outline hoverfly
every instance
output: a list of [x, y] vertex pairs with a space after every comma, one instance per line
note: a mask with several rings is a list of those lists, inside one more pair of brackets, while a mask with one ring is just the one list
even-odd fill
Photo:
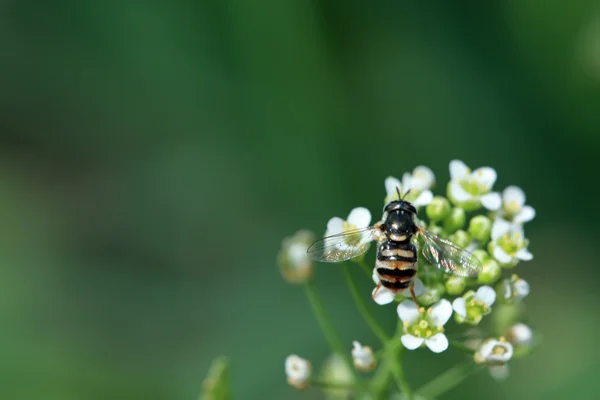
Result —
[[414, 240], [419, 234], [424, 243], [422, 253], [426, 260], [447, 273], [459, 276], [472, 278], [476, 277], [481, 267], [481, 262], [468, 251], [420, 227], [415, 223], [416, 209], [410, 202], [404, 199], [408, 192], [402, 198], [398, 190], [399, 200], [394, 200], [385, 205], [381, 221], [372, 226], [325, 237], [312, 244], [306, 252], [315, 260], [325, 262], [340, 262], [354, 258], [366, 253], [372, 240], [378, 241], [377, 257], [375, 270], [380, 282], [373, 294], [374, 298], [382, 286], [396, 293], [408, 287], [415, 304], [418, 304], [414, 291], [414, 280], [417, 270], [418, 241]]

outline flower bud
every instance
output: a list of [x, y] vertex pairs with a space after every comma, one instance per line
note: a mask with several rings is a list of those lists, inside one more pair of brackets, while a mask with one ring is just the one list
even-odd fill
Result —
[[436, 235], [444, 238], [447, 236], [445, 231], [442, 227], [437, 225], [432, 224], [427, 227], [427, 229], [428, 231]]
[[462, 230], [459, 230], [454, 233], [450, 235], [448, 239], [460, 247], [465, 248], [471, 243], [471, 239], [469, 235], [466, 231]]
[[453, 295], [459, 295], [465, 290], [466, 286], [466, 280], [464, 277], [454, 276], [450, 276], [445, 283], [445, 287], [448, 294]]
[[452, 233], [459, 229], [460, 229], [464, 226], [466, 221], [466, 217], [464, 209], [458, 207], [454, 207], [451, 211], [449, 215], [445, 218], [444, 222], [444, 226], [447, 232]]
[[477, 282], [481, 284], [491, 284], [497, 281], [501, 274], [502, 270], [499, 264], [495, 260], [491, 259], [488, 259], [482, 263], [482, 267], [480, 272], [477, 278]]
[[420, 305], [428, 306], [437, 302], [441, 299], [445, 292], [445, 288], [443, 284], [439, 283], [433, 283], [435, 284], [425, 286], [423, 293], [417, 296]]
[[307, 360], [303, 359], [296, 355], [291, 355], [286, 358], [285, 363], [285, 369], [288, 383], [292, 386], [298, 389], [302, 389], [306, 388], [309, 379], [311, 375], [311, 364]]
[[487, 251], [480, 249], [476, 249], [471, 253], [482, 263], [486, 261], [486, 260], [490, 258], [489, 253], [488, 255]]
[[451, 207], [449, 201], [445, 198], [440, 196], [436, 196], [426, 207], [426, 212], [428, 217], [431, 221], [436, 222], [440, 221], [444, 219], [449, 215], [451, 211]]
[[523, 346], [528, 347], [533, 344], [533, 333], [530, 327], [522, 323], [517, 323], [510, 327], [506, 335], [508, 341], [517, 347]]
[[282, 243], [282, 247], [278, 255], [278, 262], [281, 273], [284, 279], [290, 283], [295, 284], [299, 284], [307, 282], [311, 278], [313, 271], [313, 262], [307, 253], [307, 249], [315, 239], [314, 235], [309, 231], [303, 230], [295, 233], [293, 236], [285, 238]]
[[472, 238], [482, 243], [487, 243], [490, 239], [492, 225], [492, 221], [487, 217], [482, 215], [479, 215], [472, 218], [469, 224], [468, 231]]
[[368, 346], [363, 346], [357, 341], [353, 341], [353, 348], [351, 352], [352, 353], [353, 363], [355, 367], [358, 371], [365, 372], [370, 371], [374, 369], [376, 365], [374, 354], [372, 348]]

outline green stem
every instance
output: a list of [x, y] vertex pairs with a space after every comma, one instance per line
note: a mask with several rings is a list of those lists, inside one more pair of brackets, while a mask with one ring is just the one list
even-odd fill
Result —
[[412, 399], [413, 394], [409, 384], [405, 377], [401, 362], [403, 347], [401, 343], [400, 338], [403, 332], [401, 323], [399, 323], [397, 332], [386, 344], [382, 363], [372, 382], [372, 392], [376, 398], [383, 398], [389, 384], [390, 379], [393, 378], [399, 389], [404, 395], [407, 400]]
[[412, 390], [405, 377], [401, 362], [403, 347], [398, 337], [398, 341], [396, 353], [396, 360], [390, 359], [391, 368], [392, 374], [396, 383], [401, 391], [404, 395], [407, 400], [412, 400], [413, 396]]
[[338, 354], [342, 357], [350, 371], [356, 376], [352, 361], [350, 357], [350, 350], [347, 351], [339, 334], [333, 325], [327, 311], [324, 306], [321, 298], [313, 282], [309, 281], [304, 285], [305, 291], [311, 305], [313, 311], [316, 316], [320, 326], [333, 352]]
[[345, 278], [351, 293], [360, 313], [367, 324], [383, 344], [387, 343], [390, 339], [376, 319], [371, 313], [363, 297], [360, 293], [351, 272], [349, 265], [345, 264], [343, 267]]
[[482, 366], [475, 364], [471, 361], [454, 366], [417, 390], [417, 393], [427, 398], [435, 398], [445, 393], [459, 384], [467, 378], [468, 376], [482, 368]]

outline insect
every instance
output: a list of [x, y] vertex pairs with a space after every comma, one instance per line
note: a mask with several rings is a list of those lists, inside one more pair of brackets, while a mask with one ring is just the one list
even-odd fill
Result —
[[415, 223], [416, 209], [410, 202], [404, 199], [408, 193], [401, 197], [398, 189], [399, 200], [394, 200], [385, 205], [381, 221], [369, 227], [345, 232], [325, 237], [312, 244], [306, 252], [315, 260], [325, 262], [340, 262], [360, 256], [368, 250], [372, 241], [378, 242], [375, 270], [380, 282], [373, 294], [374, 298], [382, 286], [395, 293], [408, 288], [415, 303], [419, 305], [414, 290], [414, 279], [417, 271], [418, 243], [416, 239], [419, 235], [423, 242], [422, 253], [426, 260], [447, 273], [463, 277], [476, 277], [481, 267], [481, 262], [468, 251], [420, 227]]

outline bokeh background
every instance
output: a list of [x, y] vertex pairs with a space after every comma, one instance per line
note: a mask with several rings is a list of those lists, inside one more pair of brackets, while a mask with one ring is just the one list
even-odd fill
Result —
[[[535, 259], [519, 267], [521, 275], [530, 282], [529, 323], [544, 335], [543, 346], [531, 357], [513, 362], [511, 380], [496, 384], [484, 371], [445, 395], [444, 399], [536, 399], [593, 398], [600, 388], [598, 338], [598, 160], [600, 148], [600, 4], [596, 1], [435, 2], [300, 0], [274, 1], [54, 1], [0, 1], [0, 397], [4, 399], [196, 399], [211, 359], [222, 354], [230, 356], [234, 399], [287, 399], [320, 398], [317, 391], [298, 393], [286, 385], [282, 363], [288, 353], [297, 353], [319, 364], [330, 352], [300, 288], [284, 284], [274, 262], [282, 238], [305, 227], [321, 234], [330, 216], [346, 216], [353, 206], [363, 205], [377, 215], [383, 204], [383, 179], [423, 164], [433, 168], [440, 183], [448, 179], [448, 162], [457, 157], [473, 167], [489, 165], [498, 170], [497, 190], [513, 183], [522, 186], [539, 216], [527, 227]], [[376, 343], [355, 310], [338, 269], [319, 266], [316, 282], [344, 339]], [[452, 350], [438, 357], [422, 350], [407, 355], [409, 379], [416, 387], [462, 358]], [[373, 308], [390, 329], [395, 322], [394, 308]], [[360, 288], [369, 294], [372, 284], [364, 280]]]

